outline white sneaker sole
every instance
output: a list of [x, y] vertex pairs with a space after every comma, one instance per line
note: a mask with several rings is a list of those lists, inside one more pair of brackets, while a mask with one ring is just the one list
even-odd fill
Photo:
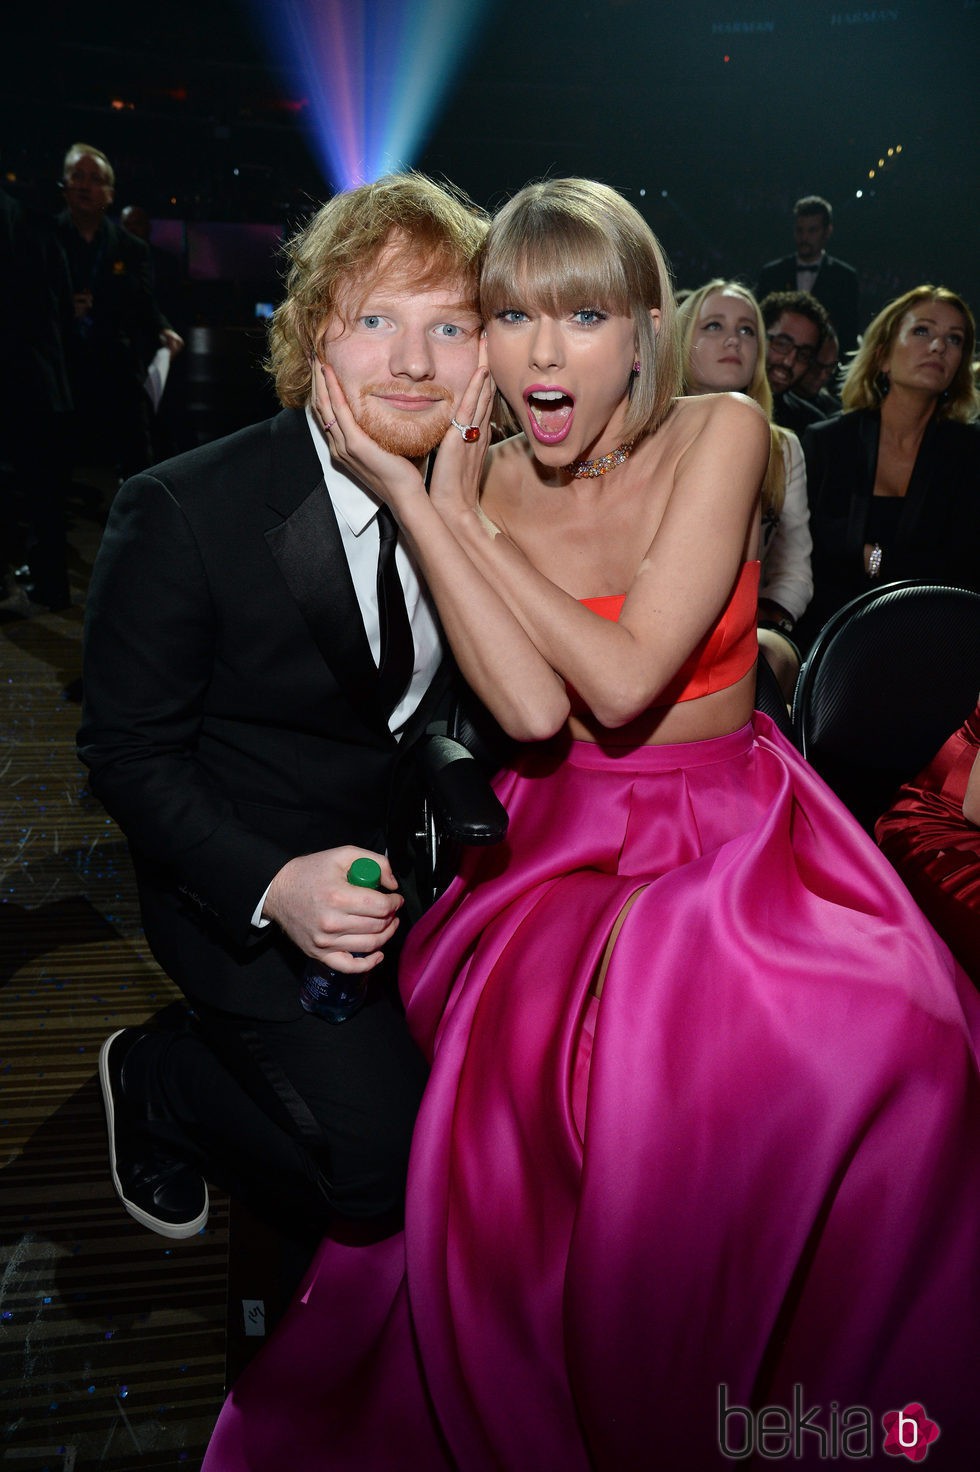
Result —
[[99, 1076], [108, 1130], [110, 1169], [114, 1188], [127, 1213], [141, 1225], [154, 1232], [170, 1239], [186, 1239], [196, 1235], [206, 1224], [209, 1212], [209, 1198], [206, 1182], [204, 1188], [204, 1206], [202, 1211], [194, 1220], [178, 1224], [173, 1224], [152, 1216], [126, 1198], [117, 1170], [114, 1134], [114, 1108], [108, 1068], [108, 1055], [112, 1044], [126, 1029], [119, 1029], [104, 1042], [100, 1050], [99, 1061]]

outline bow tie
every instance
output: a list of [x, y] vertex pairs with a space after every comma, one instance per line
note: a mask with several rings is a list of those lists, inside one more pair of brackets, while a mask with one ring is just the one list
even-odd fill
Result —
[[817, 264], [797, 262], [797, 272], [807, 272], [815, 274], [820, 270], [820, 263], [815, 263]]

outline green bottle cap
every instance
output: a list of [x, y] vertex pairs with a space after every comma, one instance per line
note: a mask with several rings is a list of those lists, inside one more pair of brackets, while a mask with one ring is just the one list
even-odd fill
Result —
[[347, 879], [350, 884], [360, 887], [375, 889], [379, 887], [381, 880], [381, 868], [375, 860], [367, 858], [359, 858], [352, 862], [347, 874]]

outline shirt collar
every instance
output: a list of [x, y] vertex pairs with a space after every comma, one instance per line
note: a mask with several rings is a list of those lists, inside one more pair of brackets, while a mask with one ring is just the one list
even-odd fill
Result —
[[[305, 411], [308, 426], [321, 466], [327, 490], [337, 514], [343, 518], [354, 536], [359, 536], [376, 516], [380, 506], [380, 500], [363, 486], [352, 472], [332, 460], [326, 437], [315, 420], [311, 407], [307, 404]], [[424, 479], [426, 473], [426, 464], [421, 467]]]
[[307, 405], [305, 411], [308, 425], [321, 466], [326, 486], [336, 512], [348, 525], [353, 535], [359, 536], [377, 515], [380, 503], [378, 499], [363, 487], [350, 470], [332, 461], [326, 438], [313, 417], [311, 407]]

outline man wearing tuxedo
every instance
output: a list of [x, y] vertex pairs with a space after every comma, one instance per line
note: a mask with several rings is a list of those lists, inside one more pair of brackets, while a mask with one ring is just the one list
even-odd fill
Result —
[[[478, 360], [477, 268], [486, 223], [468, 200], [418, 175], [393, 175], [332, 199], [289, 244], [288, 294], [271, 321], [270, 364], [283, 410], [274, 418], [163, 463], [129, 481], [116, 496], [92, 578], [88, 607], [80, 752], [95, 792], [129, 838], [149, 947], [194, 1007], [187, 1026], [122, 1029], [103, 1045], [100, 1064], [115, 1189], [133, 1218], [168, 1237], [192, 1236], [207, 1219], [207, 1175], [312, 1241], [326, 1229], [384, 1232], [397, 1226], [411, 1132], [425, 1077], [425, 1064], [405, 1028], [384, 951], [404, 922], [404, 898], [387, 856], [393, 802], [409, 777], [412, 746], [451, 679], [433, 607], [387, 508], [331, 456], [328, 439], [311, 412], [312, 377], [322, 361], [334, 365], [358, 421], [383, 447], [422, 463], [444, 437]], [[307, 957], [338, 971], [371, 973], [368, 1003], [338, 1026], [303, 1011], [299, 995]], [[382, 890], [358, 889], [345, 881], [352, 859], [367, 855], [382, 866]]]
[[106, 155], [92, 145], [76, 141], [65, 154], [62, 185], [66, 206], [55, 225], [70, 271], [74, 305], [74, 325], [68, 339], [68, 365], [76, 416], [75, 441], [96, 434], [98, 451], [107, 443], [124, 477], [143, 469], [152, 459], [150, 402], [144, 390], [147, 368], [161, 344], [175, 357], [185, 343], [161, 312], [154, 295], [148, 246], [105, 215], [114, 198], [115, 173]]
[[833, 214], [831, 204], [821, 196], [811, 195], [797, 200], [794, 206], [794, 232], [796, 249], [793, 254], [771, 261], [761, 268], [755, 294], [759, 300], [774, 292], [806, 291], [817, 299], [826, 310], [844, 352], [856, 349], [859, 326], [858, 277], [854, 267], [826, 253], [826, 246], [833, 233]]

